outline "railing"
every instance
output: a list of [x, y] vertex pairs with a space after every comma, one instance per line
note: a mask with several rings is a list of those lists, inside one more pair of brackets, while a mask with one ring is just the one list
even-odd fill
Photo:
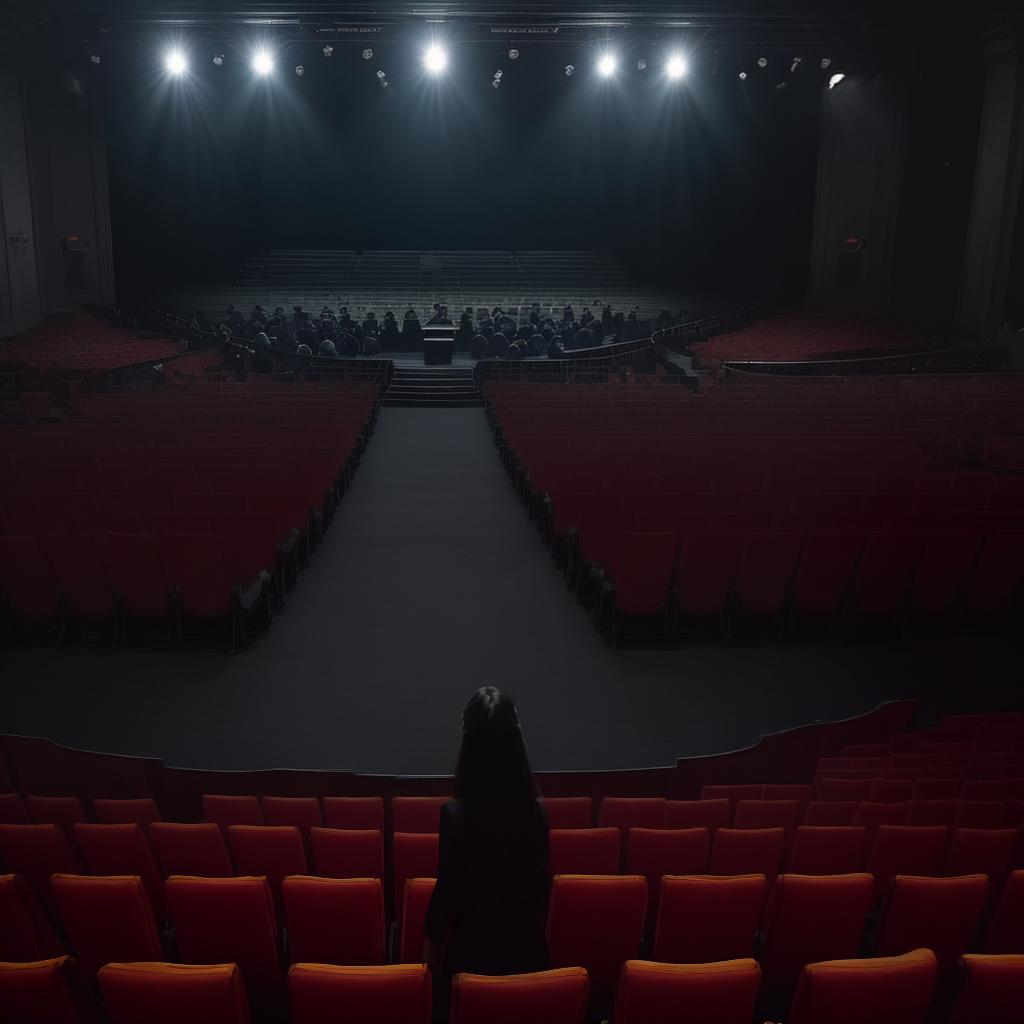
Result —
[[655, 344], [663, 345], [674, 350], [686, 350], [692, 343], [704, 341], [716, 334], [734, 331], [750, 324], [759, 314], [756, 306], [750, 306], [742, 309], [713, 315], [671, 326], [655, 332], [652, 338]]
[[491, 382], [570, 383], [605, 382], [609, 375], [627, 368], [646, 369], [653, 372], [657, 364], [657, 356], [651, 337], [646, 337], [609, 345], [565, 351], [562, 358], [532, 357], [521, 359], [488, 358], [476, 362], [474, 378], [478, 386], [484, 387]]
[[721, 365], [726, 375], [763, 375], [814, 376], [894, 375], [1003, 372], [1010, 369], [1011, 362], [1009, 350], [1001, 348], [969, 348], [889, 353], [881, 355], [799, 361], [726, 361]]

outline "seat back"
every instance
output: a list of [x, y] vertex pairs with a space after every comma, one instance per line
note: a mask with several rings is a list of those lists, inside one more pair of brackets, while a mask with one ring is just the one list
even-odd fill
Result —
[[924, 947], [902, 956], [826, 961], [808, 965], [800, 976], [788, 1024], [861, 1024], [869, 1019], [873, 1024], [923, 1024], [929, 1007], [937, 975], [935, 955]]
[[859, 807], [859, 800], [813, 800], [808, 803], [804, 816], [804, 825], [824, 827], [834, 826], [839, 827], [853, 825], [856, 814]]
[[811, 875], [847, 874], [860, 871], [865, 864], [866, 830], [860, 826], [846, 826], [824, 827], [804, 825], [796, 829], [792, 845], [786, 859], [786, 869], [789, 873]]
[[19, 794], [15, 793], [1, 793], [0, 798], [0, 824], [29, 824], [30, 820], [27, 809]]
[[1024, 954], [1024, 870], [1014, 870], [1008, 877], [988, 928], [983, 949], [987, 954]]
[[[135, 823], [109, 824], [78, 823], [74, 827], [74, 838], [87, 868], [94, 875], [134, 875], [140, 878], [158, 922], [167, 918], [162, 882], [152, 851], [141, 826]], [[125, 957], [114, 957], [120, 961]]]
[[93, 805], [97, 821], [104, 824], [127, 824], [136, 823], [145, 826], [162, 820], [160, 812], [153, 798], [138, 798], [136, 799], [93, 799]]
[[183, 1020], [195, 1024], [249, 1024], [249, 1013], [242, 973], [236, 964], [196, 965], [157, 963], [128, 963], [112, 962], [100, 969], [99, 978], [105, 1010], [111, 1024], [180, 1024]]
[[935, 954], [940, 972], [951, 970], [965, 951], [981, 915], [987, 891], [987, 878], [983, 875], [970, 875], [953, 878], [932, 878], [898, 875], [890, 883], [877, 933], [876, 952], [878, 956], [896, 956], [920, 947], [931, 949]]
[[802, 533], [753, 533], [748, 537], [737, 579], [737, 595], [740, 607], [745, 612], [755, 615], [778, 615], [784, 607], [797, 567], [803, 541]]
[[0, 602], [20, 619], [30, 622], [42, 621], [56, 617], [59, 611], [58, 596], [59, 584], [49, 561], [38, 545], [34, 535], [0, 535]]
[[382, 797], [323, 797], [324, 824], [331, 829], [367, 831], [371, 830], [384, 831], [384, 805]]
[[810, 533], [806, 539], [794, 579], [793, 587], [794, 603], [799, 611], [809, 614], [821, 614], [838, 613], [850, 588], [865, 541], [865, 534], [845, 532]]
[[299, 830], [293, 826], [271, 826], [229, 825], [228, 829], [229, 843], [236, 868], [239, 874], [265, 877], [269, 883], [279, 921], [285, 921], [285, 910], [281, 886], [284, 878], [290, 875], [307, 875], [309, 870], [305, 850]]
[[270, 826], [293, 826], [299, 829], [308, 855], [311, 850], [310, 830], [323, 824], [318, 799], [314, 797], [289, 797], [263, 796], [262, 801], [262, 809], [265, 822]]
[[745, 958], [752, 952], [765, 895], [765, 877], [760, 874], [737, 876], [670, 876], [663, 878], [661, 895], [652, 950], [655, 961], [678, 963], [702, 963]]
[[245, 795], [229, 795], [203, 794], [204, 821], [218, 824], [224, 829], [231, 825], [261, 825], [265, 823], [259, 801], [255, 796]]
[[1021, 834], [1019, 829], [980, 829], [962, 828], [953, 831], [946, 860], [945, 874], [955, 876], [970, 874], [985, 874], [989, 880], [990, 895], [995, 895], [1001, 891], [1009, 871]]
[[589, 986], [587, 972], [578, 966], [526, 974], [503, 976], [486, 976], [467, 974], [456, 974], [452, 986], [451, 1024], [517, 1024], [527, 1019], [534, 1024], [583, 1024], [586, 1014]]
[[56, 824], [34, 824], [30, 825], [0, 825], [0, 858], [8, 871], [26, 877], [53, 921], [60, 920], [50, 882], [51, 876], [57, 873], [78, 873], [80, 866], [63, 831]]
[[62, 957], [22, 963], [0, 963], [0, 1005], [3, 1009], [3, 1024], [79, 1024], [80, 1018], [79, 1011], [68, 984], [69, 957]]
[[73, 824], [89, 821], [78, 797], [69, 796], [53, 797], [29, 795], [25, 801], [32, 822], [36, 824], [54, 824], [61, 828], [69, 840], [73, 839]]
[[428, 908], [435, 885], [435, 878], [412, 878], [407, 880], [404, 892], [399, 940], [399, 962], [410, 963], [422, 963], [425, 939], [424, 930]]
[[392, 831], [398, 833], [438, 834], [440, 809], [451, 800], [452, 796], [434, 796], [412, 797], [393, 797], [391, 802], [392, 814]]
[[378, 830], [363, 830], [328, 828], [311, 828], [311, 835], [314, 867], [319, 876], [334, 878], [384, 878], [384, 854], [382, 833]]
[[325, 878], [306, 876], [292, 876], [283, 880], [283, 893], [288, 922], [289, 956], [292, 963], [302, 962], [352, 965], [380, 964], [384, 962], [384, 917], [383, 886], [380, 878]]
[[592, 827], [592, 801], [590, 797], [568, 797], [552, 798], [544, 797], [541, 801], [547, 815], [549, 829], [578, 829]]
[[0, 930], [0, 962], [30, 962], [59, 956], [62, 951], [61, 944], [49, 922], [36, 894], [27, 880], [23, 876], [12, 874], [0, 875], [0, 922], [4, 923]]
[[949, 1024], [975, 1024], [980, 1021], [989, 1024], [1012, 1024], [1020, 1020], [1021, 1008], [1024, 1004], [1024, 955], [995, 955], [967, 954], [961, 959], [962, 985]]
[[874, 897], [872, 876], [866, 873], [852, 873], [843, 875], [820, 876], [784, 874], [777, 878], [771, 895], [761, 959], [766, 985], [769, 989], [786, 991], [795, 986], [805, 965], [817, 961], [849, 958], [856, 955]]
[[711, 840], [718, 828], [730, 826], [732, 821], [732, 807], [728, 798], [693, 800], [667, 800], [664, 827], [674, 829], [683, 829], [707, 827]]
[[598, 828], [560, 829], [552, 828], [549, 832], [549, 872], [552, 876], [560, 874], [617, 874], [621, 864], [621, 841], [619, 828], [601, 827]]
[[880, 896], [884, 891], [890, 879], [897, 875], [941, 876], [944, 872], [948, 834], [948, 830], [942, 826], [913, 826], [883, 825], [878, 828], [866, 867], [874, 876], [876, 884], [876, 894]]
[[760, 800], [762, 795], [762, 786], [758, 784], [709, 784], [702, 787], [701, 800], [728, 799], [730, 804], [730, 825], [734, 821], [739, 802], [743, 800]]
[[776, 827], [784, 827], [788, 836], [799, 823], [800, 803], [797, 799], [778, 799], [774, 800], [740, 800], [737, 806], [735, 825], [736, 829], [758, 829]]
[[785, 843], [785, 828], [778, 827], [757, 829], [718, 829], [711, 854], [709, 869], [710, 873], [721, 875], [764, 874], [768, 886], [772, 886], [781, 866]]
[[176, 589], [183, 614], [199, 618], [216, 618], [230, 614], [232, 609], [232, 584], [242, 581], [232, 581], [229, 569], [228, 550], [222, 535], [206, 533], [191, 534], [165, 534], [159, 539], [166, 566], [166, 579]]
[[431, 1024], [431, 982], [429, 969], [423, 964], [404, 964], [356, 967], [313, 964], [295, 964], [289, 969], [288, 982], [293, 1024], [321, 1024], [328, 1020], [372, 1021], [376, 1024]]
[[234, 873], [221, 827], [213, 823], [186, 823], [154, 822], [150, 827], [150, 837], [156, 856], [161, 877], [165, 879], [173, 874], [208, 877], [229, 877]]
[[748, 1024], [753, 1017], [760, 979], [760, 969], [753, 959], [746, 958], [722, 962], [698, 964], [671, 964], [629, 959], [624, 965], [618, 989], [614, 1018], [616, 1024], [646, 1024], [675, 1021], [710, 1022], [717, 1024]]
[[159, 539], [155, 534], [141, 534], [107, 533], [104, 537], [104, 561], [112, 583], [126, 612], [131, 615], [147, 618], [160, 618], [168, 615], [170, 610], [170, 584], [166, 572]]
[[562, 875], [555, 878], [552, 885], [547, 926], [547, 937], [552, 967], [582, 966], [586, 969], [590, 980], [590, 1009], [594, 1014], [610, 1012], [623, 963], [637, 955], [642, 939], [647, 902], [646, 881], [642, 876], [604, 876]]
[[165, 883], [167, 901], [174, 927], [179, 957], [186, 962], [200, 964], [236, 963], [242, 971], [250, 1001], [255, 1005], [272, 1007], [279, 1004], [283, 993], [283, 982], [278, 951], [278, 931], [270, 887], [264, 877], [207, 878], [172, 876]]
[[95, 973], [105, 964], [116, 961], [160, 961], [164, 959], [153, 911], [145, 889], [139, 877], [133, 875], [89, 876], [58, 874], [53, 876], [52, 885], [59, 909], [77, 958], [88, 972]]
[[436, 878], [438, 871], [438, 838], [436, 834], [413, 833], [395, 833], [393, 841], [392, 861], [393, 875], [393, 883], [392, 896], [395, 913], [399, 913], [403, 905], [405, 884], [409, 878]]
[[701, 874], [706, 870], [709, 848], [709, 836], [707, 828], [683, 829], [664, 829], [630, 828], [628, 837], [626, 870], [628, 874], [645, 876], [648, 888], [647, 931], [653, 932], [660, 898], [662, 876], [667, 875], [682, 875]]
[[937, 799], [919, 798], [910, 800], [908, 818], [908, 824], [914, 826], [945, 826], [950, 828], [954, 826], [959, 813], [960, 803], [959, 799]]

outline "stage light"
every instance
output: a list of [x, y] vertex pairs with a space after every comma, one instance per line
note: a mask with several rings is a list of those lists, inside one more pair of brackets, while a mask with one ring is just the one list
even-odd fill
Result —
[[820, 62], [820, 66], [822, 70], [826, 70], [830, 67], [832, 62], [830, 57], [823, 57]]
[[212, 63], [216, 66], [221, 67], [224, 63], [224, 55], [219, 53], [212, 56]]
[[747, 71], [742, 71], [737, 75], [741, 81], [746, 81], [748, 77]]
[[181, 50], [175, 49], [168, 52], [165, 57], [165, 65], [166, 69], [171, 75], [178, 76], [183, 75], [187, 70], [187, 60], [184, 54]]
[[424, 53], [423, 58], [423, 63], [426, 70], [432, 74], [440, 74], [446, 69], [448, 62], [448, 56], [444, 48], [437, 44], [431, 44]]
[[501, 78], [495, 78], [492, 82], [492, 87], [496, 89], [500, 88], [501, 82]]
[[757, 66], [761, 69], [766, 69], [768, 62], [767, 60], [763, 55], [757, 59]]
[[566, 77], [570, 77], [574, 74], [575, 70], [573, 65], [570, 64], [565, 66], [564, 71]]
[[305, 73], [305, 69], [303, 65], [299, 65], [295, 67], [295, 74], [299, 77], [303, 77]]
[[608, 78], [614, 75], [617, 69], [617, 61], [614, 55], [610, 53], [606, 53], [600, 57], [597, 63], [597, 69], [599, 74], [603, 77]]
[[325, 44], [322, 49], [323, 56], [326, 58], [330, 58], [333, 54], [335, 48], [330, 44]]
[[367, 61], [372, 59], [373, 55], [373, 51], [371, 48], [367, 48], [362, 51], [362, 58]]
[[102, 57], [98, 54], [94, 53], [90, 55], [90, 61], [95, 65], [101, 64]]
[[513, 48], [508, 51], [508, 55], [509, 59], [513, 60], [517, 60], [520, 56], [520, 52], [517, 48]]
[[377, 70], [376, 75], [377, 79], [382, 81], [385, 80], [386, 76], [385, 72], [382, 70]]
[[831, 90], [837, 86], [845, 79], [846, 75], [840, 72], [832, 75], [829, 79], [828, 88]]
[[678, 80], [682, 78], [687, 74], [688, 66], [686, 59], [680, 54], [672, 54], [666, 63], [666, 73], [669, 78], [673, 80]]
[[790, 69], [791, 73], [795, 73], [799, 68], [802, 62], [802, 58], [799, 56], [795, 56], [792, 61]]
[[261, 76], [267, 76], [273, 71], [273, 59], [270, 53], [265, 49], [259, 49], [254, 54], [252, 60], [252, 68], [255, 73]]
[[640, 58], [637, 62], [637, 69], [640, 71], [644, 71], [647, 67], [647, 63], [646, 59]]

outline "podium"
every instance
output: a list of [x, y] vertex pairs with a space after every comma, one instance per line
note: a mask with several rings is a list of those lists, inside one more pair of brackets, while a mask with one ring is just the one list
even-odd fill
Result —
[[424, 365], [451, 365], [454, 349], [455, 325], [451, 323], [445, 324], [428, 324], [423, 327], [424, 335], [423, 345], [424, 355]]

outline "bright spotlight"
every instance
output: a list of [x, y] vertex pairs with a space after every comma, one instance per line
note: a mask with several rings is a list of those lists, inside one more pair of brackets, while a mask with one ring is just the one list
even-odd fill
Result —
[[444, 48], [437, 44], [431, 44], [424, 53], [423, 58], [423, 63], [426, 70], [432, 74], [440, 74], [445, 70], [448, 64], [448, 56]]
[[255, 73], [261, 76], [267, 76], [272, 72], [274, 64], [271, 54], [265, 49], [260, 49], [255, 52], [252, 59], [252, 67]]
[[598, 61], [597, 66], [598, 73], [603, 77], [608, 78], [615, 74], [617, 67], [617, 60], [613, 54], [608, 53], [601, 56]]
[[178, 76], [183, 75], [187, 70], [187, 60], [184, 54], [181, 50], [175, 49], [168, 52], [165, 58], [165, 65], [166, 69], [171, 75]]
[[666, 63], [666, 73], [669, 78], [675, 80], [681, 79], [687, 74], [688, 66], [686, 59], [680, 54], [672, 54]]
[[829, 90], [833, 89], [841, 83], [846, 77], [844, 73], [837, 73], [830, 76], [828, 84]]

